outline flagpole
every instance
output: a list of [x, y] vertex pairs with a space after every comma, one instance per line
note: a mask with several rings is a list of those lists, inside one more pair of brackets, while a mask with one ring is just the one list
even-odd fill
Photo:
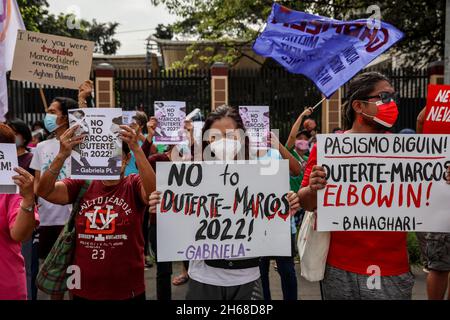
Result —
[[326, 97], [321, 100], [313, 107], [312, 108], [313, 111], [326, 100]]
[[43, 89], [41, 85], [39, 85], [39, 88], [41, 99], [43, 103], [45, 110], [46, 114], [48, 110], [48, 106], [47, 102]]

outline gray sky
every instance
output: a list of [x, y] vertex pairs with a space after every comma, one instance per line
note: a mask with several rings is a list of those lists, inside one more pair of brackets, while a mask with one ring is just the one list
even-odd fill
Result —
[[[95, 18], [98, 22], [119, 22], [118, 32], [115, 37], [121, 42], [121, 46], [117, 54], [145, 54], [145, 39], [155, 31], [147, 29], [153, 29], [160, 23], [168, 24], [175, 21], [176, 17], [169, 14], [164, 6], [155, 7], [151, 5], [150, 0], [129, 0], [125, 1], [121, 0], [48, 0], [50, 12], [57, 14], [61, 12], [77, 12], [81, 18], [89, 21]], [[144, 30], [146, 31], [132, 32], [126, 32], [136, 30]]]

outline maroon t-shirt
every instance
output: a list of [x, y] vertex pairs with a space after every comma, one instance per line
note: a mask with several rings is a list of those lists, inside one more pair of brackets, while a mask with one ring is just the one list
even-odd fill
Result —
[[[140, 195], [141, 185], [140, 176], [132, 174], [121, 181], [117, 186], [106, 186], [100, 181], [93, 181], [84, 195], [80, 203], [80, 211], [76, 217], [76, 244], [73, 264], [79, 266], [81, 275], [81, 289], [74, 289], [70, 291], [75, 295], [89, 300], [120, 300], [132, 298], [145, 292], [144, 273], [144, 241], [142, 229], [143, 219], [146, 204], [142, 202]], [[84, 183], [83, 180], [64, 179], [63, 181], [67, 187], [71, 203], [75, 202], [77, 196]]]

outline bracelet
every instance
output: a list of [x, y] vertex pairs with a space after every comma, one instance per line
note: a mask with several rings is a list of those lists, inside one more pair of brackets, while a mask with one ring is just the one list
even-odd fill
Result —
[[50, 166], [47, 170], [52, 174], [55, 176], [59, 176], [59, 170], [58, 172], [51, 169], [51, 168]]
[[21, 204], [23, 203], [20, 204], [20, 209], [28, 213], [34, 213], [34, 209], [35, 205], [33, 203], [33, 205], [29, 207], [25, 207]]

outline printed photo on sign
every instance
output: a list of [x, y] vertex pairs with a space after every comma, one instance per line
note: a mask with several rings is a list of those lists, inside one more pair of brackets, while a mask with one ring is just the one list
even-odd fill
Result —
[[119, 138], [120, 130], [120, 126], [122, 123], [122, 110], [118, 108], [85, 108], [69, 110], [69, 123], [70, 127], [79, 126], [75, 133], [75, 136], [86, 135], [84, 141], [73, 148], [71, 156], [71, 178], [76, 179], [114, 180], [120, 178], [120, 172], [122, 164], [122, 142]]
[[74, 89], [77, 89], [85, 80], [89, 79], [90, 75], [94, 45], [94, 42], [28, 31], [20, 30], [18, 32], [11, 75], [11, 79], [15, 80], [28, 81], [36, 83]]
[[208, 260], [223, 259], [238, 259], [265, 256], [289, 256], [291, 252], [290, 216], [287, 195], [289, 191], [289, 172], [287, 160], [281, 160], [277, 172], [272, 174], [262, 175], [261, 170], [262, 165], [256, 162], [237, 161], [224, 163], [216, 162], [191, 162], [175, 163], [157, 162], [157, 190], [161, 192], [161, 202], [157, 209], [157, 231], [158, 261]]
[[122, 122], [125, 125], [132, 125], [130, 124], [135, 123], [135, 120], [133, 119], [136, 115], [136, 111], [123, 111]]
[[17, 187], [14, 183], [12, 179], [13, 175], [14, 176], [18, 174], [13, 169], [18, 167], [18, 161], [16, 145], [14, 144], [10, 144], [0, 143], [0, 194], [12, 194], [17, 193]]
[[251, 147], [257, 149], [267, 149], [269, 146], [270, 133], [269, 106], [239, 106], [239, 112], [249, 137]]
[[449, 205], [450, 186], [444, 180], [446, 169], [450, 164], [450, 135], [406, 135], [388, 134], [384, 135], [368, 134], [334, 134], [332, 135], [318, 135], [317, 152], [318, 162], [327, 172], [325, 189], [318, 191], [317, 231], [410, 231], [433, 232], [450, 232]]
[[154, 106], [155, 116], [158, 122], [155, 132], [155, 144], [178, 144], [184, 140], [184, 122], [186, 115], [186, 103], [178, 101], [155, 101]]
[[427, 102], [425, 120], [423, 128], [423, 133], [434, 134], [450, 134], [450, 85], [429, 85], [428, 88]]

